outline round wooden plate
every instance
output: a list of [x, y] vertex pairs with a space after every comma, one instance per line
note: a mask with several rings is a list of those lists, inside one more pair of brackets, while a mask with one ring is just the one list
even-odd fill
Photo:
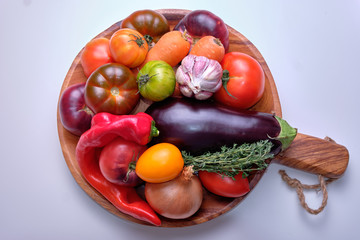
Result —
[[[255, 58], [261, 65], [264, 71], [266, 84], [263, 98], [251, 109], [264, 112], [273, 113], [280, 117], [282, 116], [281, 107], [275, 83], [268, 67], [263, 57], [253, 44], [245, 37], [234, 29], [228, 26], [230, 44], [229, 51], [237, 51], [245, 53]], [[86, 180], [82, 177], [75, 155], [75, 149], [79, 138], [65, 130], [61, 123], [58, 110], [57, 118], [58, 132], [64, 157], [70, 171], [76, 181], [85, 192], [100, 205], [110, 212], [124, 219], [141, 224], [148, 225], [150, 224], [134, 218], [119, 211], [98, 192], [88, 184]], [[239, 204], [246, 196], [237, 198], [226, 198], [214, 195], [205, 190], [203, 203], [199, 211], [194, 215], [189, 218], [181, 220], [174, 220], [161, 217], [162, 223], [161, 227], [181, 227], [199, 224], [215, 218], [227, 212]], [[64, 80], [60, 93], [59, 98], [65, 89], [74, 84], [87, 81], [80, 63], [80, 58], [83, 48], [74, 60]], [[156, 10], [163, 14], [167, 19], [171, 29], [190, 11], [186, 10], [166, 9]], [[295, 156], [297, 151], [292, 152], [291, 156], [284, 154], [276, 160], [282, 164], [289, 165], [310, 172], [319, 172], [319, 168], [313, 169], [310, 162], [310, 168], [298, 164], [298, 158]], [[114, 24], [94, 38], [103, 37], [110, 38], [113, 33], [119, 29], [121, 21]], [[250, 174], [249, 178], [251, 191], [255, 187], [261, 178], [265, 171]], [[142, 100], [134, 112], [144, 111], [149, 105]], [[308, 140], [307, 137], [312, 138], [301, 134], [294, 140], [301, 139], [300, 147], [304, 145], [304, 136], [305, 138], [305, 145]], [[336, 172], [335, 176], [341, 175], [344, 170], [344, 162], [340, 171]], [[141, 196], [143, 189], [141, 187], [137, 190]], [[329, 173], [333, 173], [332, 169]], [[311, 145], [315, 144], [312, 141]], [[300, 141], [294, 141], [295, 143]]]

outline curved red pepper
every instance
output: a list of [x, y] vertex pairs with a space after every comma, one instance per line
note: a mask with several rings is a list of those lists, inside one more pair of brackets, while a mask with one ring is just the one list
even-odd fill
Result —
[[79, 166], [83, 176], [90, 184], [118, 209], [122, 212], [141, 220], [145, 221], [158, 226], [162, 223], [159, 218], [149, 205], [139, 196], [134, 188], [121, 186], [112, 183], [106, 180], [101, 173], [99, 168], [97, 151], [117, 137], [121, 137], [126, 140], [134, 142], [145, 146], [150, 140], [152, 136], [158, 134], [157, 130], [154, 126], [154, 122], [151, 116], [145, 113], [139, 113], [135, 115], [114, 115], [107, 113], [98, 113], [93, 117], [91, 128], [83, 134], [80, 138], [76, 148], [76, 155]]

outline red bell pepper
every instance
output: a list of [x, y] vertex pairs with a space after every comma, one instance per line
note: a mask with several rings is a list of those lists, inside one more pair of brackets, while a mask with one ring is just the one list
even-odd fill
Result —
[[145, 113], [139, 113], [135, 115], [113, 115], [109, 113], [98, 113], [93, 117], [91, 128], [83, 134], [80, 138], [76, 148], [76, 155], [79, 166], [83, 176], [89, 183], [118, 209], [123, 213], [127, 214], [141, 220], [145, 221], [158, 226], [162, 223], [159, 218], [146, 201], [140, 198], [136, 191], [133, 187], [126, 187], [117, 185], [107, 181], [101, 173], [98, 162], [98, 150], [105, 146], [117, 137], [121, 137], [126, 140], [134, 142], [141, 145], [145, 145], [151, 140], [152, 136], [157, 136], [158, 132], [154, 125], [152, 117]]

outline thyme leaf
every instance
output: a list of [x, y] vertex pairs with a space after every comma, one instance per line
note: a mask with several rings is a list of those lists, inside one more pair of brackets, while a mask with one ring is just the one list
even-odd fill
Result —
[[268, 165], [265, 160], [275, 157], [271, 152], [273, 145], [273, 143], [268, 140], [261, 140], [254, 143], [246, 143], [239, 145], [235, 144], [231, 147], [223, 146], [220, 151], [212, 153], [208, 152], [202, 155], [196, 156], [192, 156], [188, 153], [182, 150], [182, 155], [186, 166], [192, 165], [194, 171], [198, 171], [202, 170], [210, 172], [214, 172], [234, 178], [239, 172], [243, 172], [243, 176], [246, 177], [250, 172], [265, 169]]

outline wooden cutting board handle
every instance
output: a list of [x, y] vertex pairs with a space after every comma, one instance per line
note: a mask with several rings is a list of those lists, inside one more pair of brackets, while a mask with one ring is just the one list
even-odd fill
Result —
[[332, 139], [322, 139], [307, 135], [298, 133], [296, 137], [288, 149], [276, 156], [272, 161], [280, 164], [300, 170], [330, 178], [338, 178], [342, 176], [347, 167], [349, 159], [349, 153], [347, 148], [334, 142]]

